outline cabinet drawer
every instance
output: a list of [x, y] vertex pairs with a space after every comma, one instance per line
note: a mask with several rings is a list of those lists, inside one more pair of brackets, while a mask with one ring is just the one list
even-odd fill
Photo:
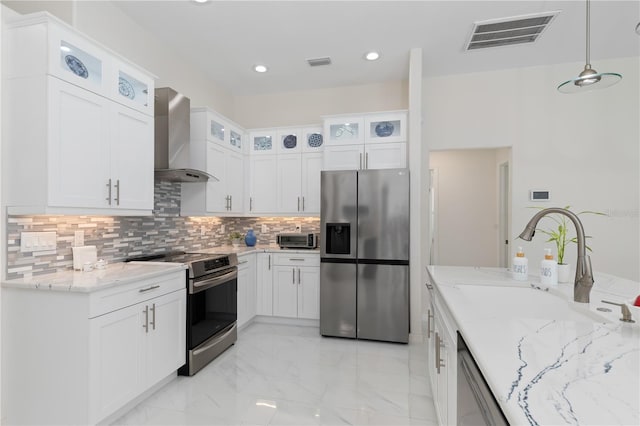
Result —
[[319, 254], [293, 253], [275, 253], [273, 259], [274, 265], [289, 266], [320, 266], [320, 261]]
[[186, 288], [186, 271], [179, 271], [173, 273], [128, 284], [112, 287], [103, 291], [94, 292], [90, 295], [89, 318], [94, 318], [101, 315], [178, 290]]

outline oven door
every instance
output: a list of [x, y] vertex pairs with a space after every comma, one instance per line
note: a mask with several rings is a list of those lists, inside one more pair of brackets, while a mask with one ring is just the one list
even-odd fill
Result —
[[209, 275], [198, 279], [189, 280], [189, 293], [187, 299], [187, 349], [192, 350], [210, 338], [234, 324], [237, 319], [237, 266], [218, 273]]

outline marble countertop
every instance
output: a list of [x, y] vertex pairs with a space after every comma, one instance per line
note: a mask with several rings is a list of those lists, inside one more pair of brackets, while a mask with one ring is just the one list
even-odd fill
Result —
[[239, 256], [259, 252], [270, 252], [274, 253], [281, 252], [285, 252], [303, 254], [301, 253], [319, 254], [320, 250], [318, 249], [283, 249], [275, 244], [270, 245], [258, 245], [250, 247], [246, 246], [232, 247], [234, 246], [224, 246], [198, 250], [190, 250], [193, 252], [213, 254], [220, 254], [235, 253]]
[[113, 286], [151, 278], [186, 269], [186, 264], [159, 262], [129, 262], [108, 264], [105, 269], [95, 269], [89, 272], [75, 271], [67, 271], [10, 280], [3, 280], [2, 287], [14, 288], [76, 292], [91, 292], [105, 289]]
[[[604, 274], [596, 274], [589, 304], [573, 302], [573, 283], [560, 285], [547, 291], [534, 288], [539, 286], [539, 278], [532, 276], [525, 282], [512, 281], [507, 269], [430, 266], [429, 271], [441, 296], [508, 420], [512, 424], [548, 425], [553, 424], [640, 424], [640, 308], [631, 306], [636, 296], [640, 294], [640, 283]], [[628, 303], [636, 324], [620, 322], [620, 307], [603, 304], [601, 300]], [[602, 312], [597, 308], [609, 308], [612, 312]]]

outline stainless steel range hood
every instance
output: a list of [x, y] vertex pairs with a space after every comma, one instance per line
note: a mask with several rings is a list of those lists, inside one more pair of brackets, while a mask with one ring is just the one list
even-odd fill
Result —
[[209, 180], [219, 181], [216, 177], [206, 172], [190, 168], [190, 99], [169, 88], [155, 88], [155, 179], [160, 180], [178, 182], [205, 182]]

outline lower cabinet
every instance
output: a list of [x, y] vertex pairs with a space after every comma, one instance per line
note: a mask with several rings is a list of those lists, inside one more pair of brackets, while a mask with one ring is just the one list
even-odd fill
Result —
[[273, 316], [273, 272], [272, 253], [257, 253], [256, 260], [256, 277], [257, 299], [256, 314], [264, 316]]
[[257, 301], [256, 272], [256, 258], [253, 254], [249, 254], [239, 257], [237, 286], [238, 284], [237, 301], [237, 326], [241, 327], [246, 324], [254, 318], [256, 314]]
[[273, 316], [310, 319], [319, 319], [319, 256], [315, 254], [291, 254], [279, 253], [274, 255], [273, 288]]
[[431, 300], [428, 310], [427, 351], [428, 349], [427, 369], [429, 374], [433, 397], [439, 424], [443, 425], [456, 424], [457, 412], [457, 338], [455, 333], [456, 327], [449, 322], [440, 304], [436, 302], [437, 297], [432, 287], [430, 292]]
[[8, 424], [94, 424], [107, 421], [130, 402], [176, 372], [185, 362], [186, 334], [186, 287], [185, 270], [179, 270], [157, 278], [122, 284], [94, 292], [55, 291], [2, 288], [3, 420]]

